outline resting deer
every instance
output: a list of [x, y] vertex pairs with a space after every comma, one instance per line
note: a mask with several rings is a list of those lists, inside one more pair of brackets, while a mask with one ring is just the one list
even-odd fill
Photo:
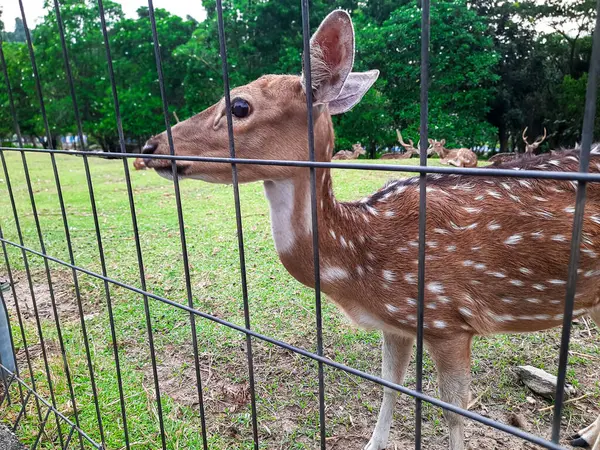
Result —
[[382, 155], [380, 159], [406, 159], [411, 158], [414, 154], [419, 155], [419, 151], [420, 141], [415, 148], [413, 142], [410, 138], [408, 144], [404, 142], [400, 131], [396, 130], [399, 143], [404, 147], [405, 151], [404, 153], [387, 153]]
[[[521, 155], [513, 152], [498, 153], [487, 160], [495, 166], [511, 161], [518, 157], [530, 157], [534, 155], [536, 151], [543, 142], [547, 135], [546, 129], [544, 126], [544, 133], [542, 137], [538, 137], [533, 143], [529, 144], [526, 134], [528, 127], [526, 127], [522, 134], [522, 138], [525, 144], [525, 153]], [[555, 155], [558, 151], [552, 151], [552, 154]]]
[[137, 170], [145, 170], [147, 167], [144, 159], [140, 158], [136, 158], [133, 163], [134, 169]]
[[477, 167], [477, 156], [474, 152], [467, 148], [453, 149], [449, 149], [445, 148], [446, 139], [439, 140], [428, 139], [430, 146], [428, 150], [428, 155], [435, 153], [439, 155], [441, 164], [452, 165], [458, 167]]
[[359, 155], [365, 155], [366, 153], [365, 149], [361, 146], [360, 142], [352, 145], [353, 151], [345, 150], [341, 150], [334, 155], [331, 159], [334, 160], [351, 160], [358, 159]]
[[[440, 397], [445, 401], [466, 408], [469, 395], [471, 346], [473, 336], [543, 330], [562, 325], [571, 229], [573, 220], [575, 183], [561, 180], [498, 178], [484, 176], [428, 174], [424, 333], [425, 343], [438, 371]], [[333, 194], [330, 168], [317, 168], [316, 172], [321, 288], [357, 326], [383, 331], [383, 378], [401, 384], [411, 356], [417, 324], [417, 275], [419, 182], [417, 177], [391, 182], [376, 193], [358, 202], [338, 202]], [[335, 139], [331, 116], [344, 113], [357, 104], [379, 76], [377, 70], [360, 73], [352, 72], [354, 53], [354, 32], [349, 14], [337, 9], [325, 19], [311, 39], [312, 86], [305, 86], [304, 75], [268, 75], [231, 91], [231, 109], [236, 152], [238, 158], [280, 159], [306, 162], [308, 155], [306, 92], [313, 96], [315, 156], [318, 161], [330, 161]], [[272, 231], [278, 256], [290, 274], [306, 286], [314, 287], [311, 207], [310, 170], [304, 167], [237, 164], [239, 182], [262, 181], [270, 209]], [[600, 186], [589, 184], [574, 317], [589, 314], [599, 324], [600, 228]], [[230, 157], [225, 100], [221, 101], [172, 128], [175, 153], [180, 156]], [[231, 166], [224, 163], [176, 160], [178, 177], [225, 184], [232, 183]], [[379, 418], [366, 450], [379, 450], [386, 447], [397, 393], [385, 387]], [[147, 165], [166, 178], [172, 178], [171, 161], [149, 158], [170, 153], [165, 131], [146, 142]], [[527, 169], [578, 171], [578, 152], [567, 152], [551, 160], [545, 155], [526, 161]], [[463, 417], [445, 411], [450, 430], [449, 449], [463, 450]], [[600, 418], [584, 431], [578, 440], [600, 450]], [[597, 173], [600, 167], [600, 157], [592, 155], [591, 168]]]

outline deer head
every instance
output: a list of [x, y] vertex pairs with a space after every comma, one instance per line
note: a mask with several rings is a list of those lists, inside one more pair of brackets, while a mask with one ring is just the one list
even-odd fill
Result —
[[526, 146], [525, 151], [526, 153], [533, 154], [543, 142], [545, 139], [547, 135], [546, 129], [544, 126], [544, 132], [543, 136], [537, 138], [534, 142], [530, 144], [526, 135], [526, 134], [528, 127], [526, 127], [523, 132], [522, 135], [523, 140]]
[[352, 146], [354, 152], [359, 155], [365, 155], [366, 153], [366, 151], [363, 146], [359, 143], [357, 143]]
[[398, 141], [404, 148], [406, 152], [415, 153], [419, 153], [420, 141], [420, 139], [418, 143], [416, 148], [414, 145], [412, 139], [409, 139], [409, 144], [405, 143], [401, 134], [400, 130], [396, 129], [396, 130]]
[[[299, 160], [308, 160], [308, 143], [306, 95], [308, 89], [314, 98], [313, 109], [316, 151], [316, 160], [323, 161], [330, 160], [333, 147], [333, 130], [331, 122], [331, 115], [344, 113], [354, 107], [378, 78], [379, 71], [375, 70], [360, 73], [352, 72], [354, 56], [354, 31], [350, 16], [342, 10], [336, 10], [326, 17], [310, 40], [311, 76], [312, 86], [305, 86], [305, 77], [290, 75], [266, 75], [244, 86], [231, 90], [231, 108], [236, 154], [239, 158]], [[222, 100], [204, 111], [172, 127], [175, 154], [185, 156], [230, 157], [225, 99]], [[227, 164], [183, 161], [176, 161], [178, 174], [181, 178], [194, 178], [217, 183], [232, 183], [231, 167]], [[287, 167], [238, 165], [239, 182], [291, 179], [305, 172], [298, 168]], [[145, 154], [169, 154], [168, 135], [164, 132], [148, 140], [143, 150]], [[171, 178], [171, 161], [147, 159], [147, 167], [154, 168], [162, 177]]]
[[437, 154], [441, 157], [443, 157], [445, 149], [446, 140], [444, 139], [443, 139], [439, 141], [430, 138], [428, 141], [430, 145], [427, 151], [427, 155], [429, 156], [433, 154]]

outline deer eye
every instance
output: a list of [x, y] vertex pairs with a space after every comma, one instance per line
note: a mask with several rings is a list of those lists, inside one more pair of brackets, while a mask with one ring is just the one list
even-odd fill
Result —
[[238, 118], [243, 118], [248, 116], [250, 111], [250, 107], [247, 101], [241, 98], [235, 98], [231, 104], [231, 111], [234, 116]]

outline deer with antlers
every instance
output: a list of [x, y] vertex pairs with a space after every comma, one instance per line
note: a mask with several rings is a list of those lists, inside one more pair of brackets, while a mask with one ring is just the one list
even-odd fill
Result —
[[466, 148], [452, 149], [447, 149], [445, 146], [446, 142], [445, 138], [440, 141], [428, 139], [430, 146], [428, 149], [428, 155], [434, 154], [434, 153], [439, 155], [441, 164], [450, 165], [458, 167], [477, 167], [477, 155], [471, 150]]
[[335, 154], [332, 158], [332, 160], [352, 160], [357, 159], [361, 155], [365, 155], [366, 151], [359, 142], [352, 145], [353, 151], [345, 150], [341, 150]]
[[[544, 141], [547, 135], [546, 129], [544, 126], [544, 132], [543, 136], [537, 138], [533, 143], [529, 144], [526, 134], [528, 127], [523, 130], [522, 137], [525, 144], [525, 153], [521, 155], [513, 152], [498, 153], [487, 160], [495, 166], [511, 161], [518, 157], [529, 157], [535, 154], [536, 151], [539, 147]], [[553, 155], [557, 153], [557, 151], [552, 151]]]
[[420, 139], [416, 147], [414, 146], [413, 141], [409, 138], [409, 144], [405, 143], [401, 134], [400, 130], [397, 129], [396, 131], [399, 143], [404, 147], [405, 151], [404, 153], [387, 153], [382, 155], [380, 159], [406, 159], [411, 158], [414, 154], [419, 155]]
[[[547, 329], [562, 325], [576, 184], [566, 180], [499, 178], [486, 176], [483, 169], [480, 176], [436, 174], [427, 176], [426, 261], [424, 287], [424, 341], [437, 369], [440, 395], [444, 401], [466, 408], [469, 396], [472, 337], [497, 333], [521, 333]], [[417, 324], [417, 285], [419, 180], [415, 177], [391, 182], [375, 193], [359, 201], [341, 202], [334, 197], [330, 168], [316, 168], [317, 211], [321, 288], [357, 326], [383, 331], [382, 377], [401, 385], [412, 353]], [[310, 41], [312, 85], [307, 86], [304, 75], [268, 75], [231, 91], [231, 109], [236, 150], [238, 158], [282, 159], [292, 161], [308, 160], [307, 93], [314, 98], [314, 135], [316, 160], [330, 162], [335, 139], [331, 116], [344, 113], [356, 105], [378, 77], [379, 71], [352, 72], [354, 53], [354, 30], [349, 14], [338, 9], [326, 17]], [[314, 287], [310, 171], [307, 167], [237, 164], [239, 182], [262, 181], [270, 209], [272, 232], [278, 257], [290, 274], [306, 286]], [[588, 313], [600, 325], [600, 186], [591, 183], [588, 190], [574, 318]], [[225, 99], [172, 128], [175, 155], [229, 158], [228, 122]], [[231, 166], [225, 163], [176, 160], [177, 176], [224, 184], [232, 184]], [[365, 450], [382, 450], [387, 445], [397, 392], [386, 387], [375, 430]], [[579, 153], [567, 152], [550, 160], [548, 154], [504, 167], [516, 169], [578, 171]], [[147, 165], [165, 178], [172, 178], [171, 161], [150, 157], [170, 154], [166, 131], [146, 142]], [[449, 449], [464, 449], [464, 427], [461, 415], [444, 411], [449, 427]], [[600, 417], [573, 442], [600, 450]], [[592, 155], [590, 167], [595, 172], [600, 171], [600, 157]]]

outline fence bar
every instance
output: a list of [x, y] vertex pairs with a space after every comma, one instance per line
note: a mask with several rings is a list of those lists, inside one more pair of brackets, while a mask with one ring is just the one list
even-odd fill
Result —
[[[83, 308], [79, 291], [79, 284], [73, 271], [74, 278], [73, 280], [77, 297], [77, 306], [79, 310], [79, 317], [81, 326], [81, 330], [83, 335], [92, 392], [100, 436], [102, 442], [104, 445], [104, 432], [102, 424], [102, 417], [98, 400], [98, 392], [92, 363], [86, 324], [85, 324]], [[49, 124], [39, 75], [33, 49], [33, 44], [23, 6], [23, 0], [19, 0], [19, 4], [23, 21], [23, 25], [33, 71], [38, 98], [49, 148], [53, 147]], [[66, 217], [66, 213], [58, 176], [58, 170], [54, 156], [52, 155], [52, 164], [63, 220], [70, 256], [73, 260], [71, 240]], [[92, 192], [90, 192], [90, 200], [92, 204], [92, 211], [95, 213], [95, 206]], [[87, 166], [87, 159], [84, 154], [84, 165], [86, 166], [89, 185], [89, 169]], [[68, 58], [65, 63], [68, 67]], [[97, 218], [94, 213], [94, 215], [97, 222]], [[66, 73], [70, 74], [70, 70]]]
[[76, 427], [72, 426], [66, 440], [64, 445], [62, 448], [62, 450], [66, 450], [68, 447], [72, 438], [72, 436], [75, 430], [75, 428]]
[[[40, 426], [40, 428], [33, 445], [31, 446], [30, 450], [35, 450], [44, 431], [48, 418], [52, 411], [52, 409], [48, 408], [47, 412]], [[61, 448], [63, 444], [61, 441]], [[58, 417], [57, 415], [57, 419], [58, 421]]]
[[[574, 215], [565, 303], [559, 360], [557, 385], [556, 390], [552, 429], [552, 442], [559, 443], [560, 430], [564, 397], [564, 388], [566, 377], [571, 326], [577, 279], [577, 270], [579, 261], [587, 185], [587, 181], [579, 181], [577, 187], [575, 211]], [[600, 0], [598, 0], [597, 5], [595, 30], [593, 36], [593, 44], [589, 70], [582, 132], [581, 155], [579, 161], [579, 172], [588, 172], [594, 128], [600, 59]]]
[[[317, 344], [317, 355], [323, 357], [322, 319], [322, 314], [320, 281], [320, 264], [317, 207], [316, 188], [316, 167], [310, 167], [311, 209], [314, 279]], [[315, 162], [313, 108], [312, 81], [310, 46], [309, 0], [301, 0], [302, 14], [303, 56], [307, 111], [308, 147], [309, 162]], [[326, 448], [325, 401], [324, 370], [323, 363], [318, 361], [319, 405], [320, 445], [322, 450]]]
[[[33, 391], [29, 391], [23, 403], [18, 415], [12, 428], [12, 432], [15, 433], [18, 427], [18, 425], [23, 415], [25, 414], [25, 410], [32, 392]], [[42, 420], [40, 416], [40, 421]]]
[[303, 349], [237, 325], [207, 313], [191, 308], [186, 305], [140, 289], [81, 267], [73, 265], [52, 256], [43, 254], [33, 249], [27, 248], [5, 239], [0, 236], [0, 242], [10, 245], [17, 248], [21, 248], [31, 253], [99, 279], [105, 280], [115, 285], [146, 296], [160, 302], [194, 314], [203, 318], [222, 325], [242, 333], [249, 334], [253, 337], [308, 358], [367, 380], [422, 400], [436, 406], [491, 427], [511, 434], [548, 449], [559, 450], [564, 450], [563, 447], [509, 425], [506, 425], [455, 405], [388, 381], [384, 379], [334, 361]]
[[[419, 217], [418, 232], [419, 236], [418, 261], [417, 333], [416, 370], [416, 392], [422, 392], [423, 362], [423, 344], [425, 269], [426, 233], [426, 196], [427, 176], [426, 172], [421, 172], [419, 176]], [[421, 0], [421, 55], [420, 78], [420, 147], [419, 151], [420, 159], [420, 166], [427, 167], [428, 106], [429, 70], [430, 11], [430, 0]], [[415, 449], [420, 450], [422, 433], [422, 401], [417, 397], [415, 407]]]
[[18, 377], [13, 373], [5, 367], [0, 365], [0, 367], [10, 373], [18, 383], [22, 384], [22, 385], [28, 393], [26, 398], [26, 402], [31, 395], [38, 399], [44, 406], [51, 410], [58, 415], [60, 419], [68, 425], [76, 430], [78, 434], [87, 440], [92, 446], [98, 450], [103, 450], [103, 446], [95, 442], [92, 438], [69, 419], [57, 410], [49, 403], [33, 388], [27, 385], [24, 380]]
[[[346, 163], [313, 161], [249, 159], [245, 158], [233, 158], [169, 155], [129, 153], [125, 154], [112, 153], [107, 157], [107, 153], [88, 151], [74, 151], [50, 149], [41, 149], [6, 147], [0, 147], [1, 151], [80, 155], [111, 159], [133, 159], [137, 158], [170, 160], [177, 161], [204, 162], [231, 164], [264, 165], [268, 166], [322, 168], [354, 170], [366, 170], [392, 172], [399, 172], [472, 176], [481, 177], [499, 177], [575, 181], [600, 182], [600, 173], [594, 173], [554, 171], [552, 169], [538, 170], [503, 169], [486, 167], [474, 168], [431, 166], [423, 167], [419, 165], [410, 166], [361, 163], [346, 164]], [[406, 180], [407, 184], [413, 181]]]
[[[173, 141], [170, 124], [168, 108], [168, 102], [164, 85], [164, 77], [160, 52], [160, 47], [153, 4], [153, 0], [148, 0], [149, 14], [151, 25], [155, 58], [155, 62], [158, 75], [166, 131], [171, 155], [175, 154]], [[194, 308], [188, 257], [186, 237], [180, 191], [179, 181], [176, 164], [173, 160], [171, 164], [176, 203], [181, 244], [187, 299], [189, 307]], [[196, 377], [196, 385], [200, 405], [203, 405], [203, 399], [201, 377], [199, 362], [197, 339], [197, 332], [193, 315], [190, 315], [190, 320], [194, 358]], [[203, 444], [206, 449], [207, 443], [203, 410], [201, 408]], [[163, 430], [161, 428], [161, 436], [163, 449], [167, 449]]]
[[[245, 256], [239, 189], [237, 165], [232, 163], [232, 175], [238, 245], [244, 314], [245, 328], [250, 329], [250, 319]], [[231, 110], [231, 103], [228, 71], [227, 54], [222, 5], [222, 0], [217, 0], [216, 4], [218, 19], [218, 27], [224, 89], [230, 156], [231, 158], [235, 158], [235, 148], [233, 126], [233, 120]], [[249, 383], [251, 406], [251, 416], [254, 446], [255, 450], [259, 449], [259, 442], [255, 390], [254, 368], [252, 344], [251, 336], [246, 333], [246, 348], [249, 376]]]

